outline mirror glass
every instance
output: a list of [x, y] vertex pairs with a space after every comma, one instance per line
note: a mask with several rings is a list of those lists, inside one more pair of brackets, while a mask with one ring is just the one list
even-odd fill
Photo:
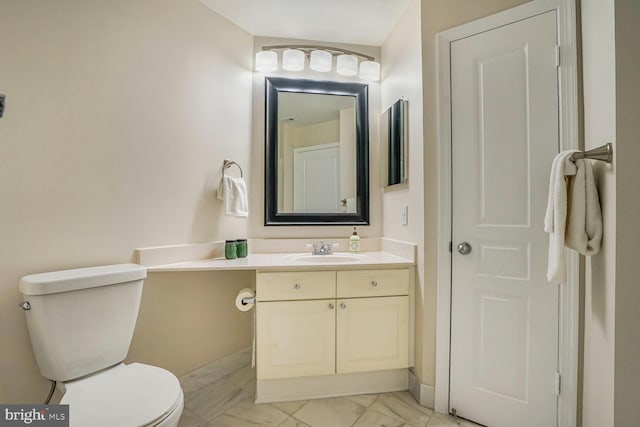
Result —
[[368, 153], [367, 86], [363, 84], [276, 78], [266, 78], [266, 108], [265, 225], [368, 224]]
[[408, 151], [407, 112], [408, 101], [400, 99], [381, 115], [380, 125], [381, 147], [381, 169], [383, 176], [382, 182], [387, 186], [405, 183], [408, 177], [408, 161], [407, 157]]

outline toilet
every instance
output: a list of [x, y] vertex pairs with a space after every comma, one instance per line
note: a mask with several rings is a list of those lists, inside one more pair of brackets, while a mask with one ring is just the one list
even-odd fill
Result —
[[44, 377], [57, 381], [63, 396], [60, 403], [69, 405], [70, 427], [138, 427], [143, 426], [176, 427], [183, 410], [184, 398], [178, 379], [170, 372], [161, 368], [139, 363], [124, 364], [135, 328], [146, 270], [143, 266], [132, 264], [119, 264], [28, 275], [20, 280], [19, 288], [25, 302], [21, 304], [25, 312], [34, 353], [41, 373]]

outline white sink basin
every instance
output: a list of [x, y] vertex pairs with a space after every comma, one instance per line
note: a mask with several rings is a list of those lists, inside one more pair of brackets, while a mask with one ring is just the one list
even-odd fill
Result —
[[319, 255], [313, 255], [309, 254], [297, 255], [290, 258], [296, 261], [302, 262], [323, 263], [343, 263], [354, 262], [362, 259], [362, 255], [350, 254], [345, 253], [343, 254]]

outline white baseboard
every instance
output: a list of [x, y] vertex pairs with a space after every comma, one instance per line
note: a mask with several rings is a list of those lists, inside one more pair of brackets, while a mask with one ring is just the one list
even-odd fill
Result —
[[321, 376], [303, 377], [263, 380], [257, 380], [255, 403], [263, 403], [315, 399], [341, 396], [402, 391], [408, 389], [408, 369], [402, 369], [382, 371]]
[[420, 383], [420, 382], [413, 372], [409, 371], [409, 391], [419, 404], [422, 406], [432, 409], [434, 408], [435, 400], [435, 387], [427, 385]]

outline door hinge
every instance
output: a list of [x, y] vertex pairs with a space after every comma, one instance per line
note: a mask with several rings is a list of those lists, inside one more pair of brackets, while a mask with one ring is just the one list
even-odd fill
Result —
[[561, 59], [560, 46], [558, 45], [556, 45], [555, 50], [555, 55], [556, 67], [559, 67], [561, 63]]
[[560, 373], [556, 373], [555, 376], [555, 392], [556, 396], [560, 396], [561, 390], [561, 375]]

